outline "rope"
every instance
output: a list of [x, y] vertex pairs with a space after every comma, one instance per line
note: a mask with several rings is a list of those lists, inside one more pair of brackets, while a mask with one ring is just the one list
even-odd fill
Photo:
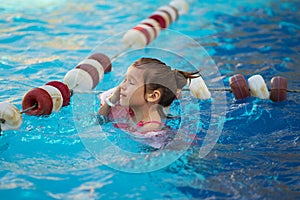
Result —
[[[104, 90], [93, 90], [89, 91], [78, 91], [75, 93], [82, 94], [96, 94], [94, 95], [100, 94], [106, 91]], [[208, 88], [209, 91], [221, 91], [232, 92], [231, 88], [227, 88], [223, 87], [225, 88]], [[298, 89], [287, 89], [287, 92], [294, 93], [300, 93], [300, 90]], [[191, 91], [187, 88], [183, 88], [182, 91]], [[35, 105], [29, 108], [26, 108], [30, 110], [31, 109], [35, 108]], [[73, 94], [73, 90], [70, 90], [71, 94], [72, 97]], [[29, 110], [24, 111], [20, 112], [22, 113], [27, 111]]]
[[[209, 91], [223, 91], [232, 92], [231, 88], [208, 88]], [[300, 90], [298, 89], [287, 89], [286, 91], [290, 93], [300, 93]], [[189, 89], [185, 88], [183, 89], [181, 90], [183, 91], [189, 91]], [[100, 90], [99, 94], [101, 92]], [[269, 91], [271, 91], [270, 89]], [[250, 89], [249, 90], [250, 92]]]
[[126, 51], [132, 46], [130, 44], [129, 46], [125, 46], [122, 50], [121, 48], [121, 51], [110, 58], [112, 62], [112, 60], [113, 60], [119, 56]]
[[38, 104], [36, 103], [32, 106], [27, 108], [20, 112], [22, 114], [33, 109], [37, 107]]
[[287, 92], [296, 93], [300, 93], [300, 90], [298, 89], [287, 89]]
[[226, 91], [231, 92], [233, 91], [229, 88], [209, 88], [209, 91]]

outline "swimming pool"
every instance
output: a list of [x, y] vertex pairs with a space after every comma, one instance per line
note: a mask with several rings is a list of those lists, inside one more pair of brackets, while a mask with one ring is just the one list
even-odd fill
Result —
[[[298, 93], [288, 93], [287, 101], [280, 103], [252, 98], [237, 103], [231, 93], [226, 93], [225, 101], [219, 103], [226, 108], [226, 116], [221, 134], [210, 153], [201, 159], [198, 155], [203, 136], [200, 130], [187, 151], [173, 163], [157, 171], [135, 174], [123, 172], [102, 164], [87, 149], [77, 131], [74, 116], [73, 105], [64, 108], [59, 112], [46, 117], [39, 117], [23, 115], [23, 123], [20, 130], [3, 132], [0, 142], [1, 169], [0, 174], [0, 195], [6, 199], [102, 199], [275, 199], [299, 199], [299, 125], [299, 101], [300, 97]], [[65, 74], [96, 48], [102, 48], [99, 44], [114, 35], [130, 29], [148, 16], [161, 5], [168, 4], [168, 1], [124, 1], [120, 2], [98, 1], [66, 1], [48, 0], [41, 3], [37, 1], [14, 1], [0, 5], [1, 14], [0, 22], [2, 26], [0, 41], [1, 48], [0, 71], [0, 102], [8, 101], [20, 108], [23, 95], [33, 87], [38, 87], [52, 80], [62, 80]], [[207, 51], [218, 67], [221, 75], [219, 78], [226, 88], [231, 75], [240, 73], [248, 77], [254, 74], [261, 74], [268, 84], [273, 76], [278, 75], [288, 78], [288, 89], [300, 89], [300, 71], [298, 65], [299, 61], [300, 39], [299, 5], [297, 1], [266, 1], [259, 3], [228, 1], [219, 0], [210, 2], [190, 1], [190, 10], [188, 14], [180, 16], [179, 20], [171, 25], [170, 29], [175, 30], [199, 42]], [[105, 90], [115, 85], [109, 80], [120, 81], [127, 66], [121, 66], [117, 59], [113, 71], [105, 76], [97, 89]], [[199, 129], [208, 130], [207, 123], [211, 118], [211, 102], [194, 102], [201, 111]], [[195, 54], [191, 46], [190, 54]], [[116, 45], [107, 51], [114, 50]]]

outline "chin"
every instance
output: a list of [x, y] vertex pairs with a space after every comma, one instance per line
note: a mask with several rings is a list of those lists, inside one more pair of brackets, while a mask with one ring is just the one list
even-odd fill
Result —
[[127, 102], [123, 100], [124, 101], [120, 100], [119, 104], [122, 106], [129, 106], [128, 102]]

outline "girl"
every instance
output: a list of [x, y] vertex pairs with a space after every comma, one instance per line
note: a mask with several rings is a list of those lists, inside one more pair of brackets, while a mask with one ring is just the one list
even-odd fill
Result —
[[177, 70], [171, 70], [171, 68], [164, 63], [157, 59], [149, 58], [141, 58], [135, 62], [128, 68], [125, 79], [120, 85], [115, 88], [113, 93], [104, 100], [98, 112], [98, 120], [101, 125], [109, 120], [108, 119], [126, 118], [126, 124], [118, 122], [115, 126], [128, 130], [131, 132], [138, 132], [143, 134], [152, 131], [160, 131], [164, 126], [164, 120], [166, 119], [166, 115], [163, 110], [163, 108], [169, 107], [173, 101], [173, 100], [177, 98], [181, 90], [187, 83], [188, 79], [196, 78], [200, 76], [199, 72], [190, 73]]

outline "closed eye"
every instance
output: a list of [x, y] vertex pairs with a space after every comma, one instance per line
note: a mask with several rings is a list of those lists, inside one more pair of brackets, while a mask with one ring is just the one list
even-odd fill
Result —
[[137, 81], [132, 75], [126, 75], [124, 82], [128, 82], [130, 85], [134, 85], [138, 82]]
[[133, 80], [131, 79], [127, 79], [126, 77], [123, 81], [124, 84], [125, 82], [126, 84], [127, 80], [130, 85], [134, 85], [135, 84]]
[[132, 85], [136, 84], [131, 80], [129, 80], [129, 84]]

